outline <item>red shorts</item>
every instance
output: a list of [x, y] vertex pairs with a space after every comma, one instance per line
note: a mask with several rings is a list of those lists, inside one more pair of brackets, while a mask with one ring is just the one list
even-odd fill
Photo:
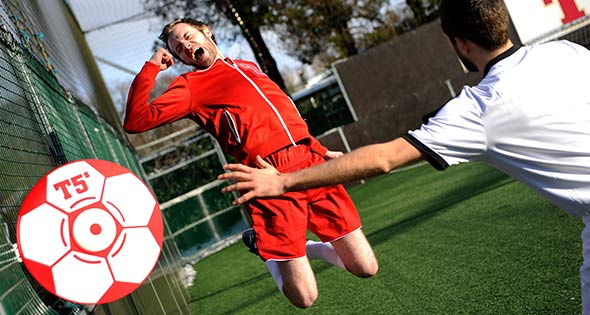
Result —
[[[247, 203], [246, 207], [252, 218], [259, 254], [264, 261], [271, 259], [276, 260], [287, 260], [306, 256], [306, 230], [309, 230], [320, 238], [322, 242], [328, 242], [336, 240], [361, 227], [360, 219], [356, 209], [348, 194], [342, 185], [332, 186], [287, 193], [279, 197], [273, 198], [258, 198]], [[319, 164], [324, 162], [323, 156], [310, 152], [309, 147], [305, 145], [297, 145], [282, 150], [272, 154], [264, 159], [272, 164], [281, 172], [289, 172]]]

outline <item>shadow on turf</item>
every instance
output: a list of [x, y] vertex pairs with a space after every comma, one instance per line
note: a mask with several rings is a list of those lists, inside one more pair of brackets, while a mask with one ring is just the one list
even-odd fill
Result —
[[[268, 290], [260, 294], [254, 296], [250, 296], [249, 300], [246, 300], [245, 302], [238, 304], [234, 307], [233, 308], [228, 310], [224, 310], [223, 314], [225, 315], [230, 314], [234, 314], [239, 312], [243, 312], [244, 309], [252, 305], [253, 304], [258, 303], [266, 299], [272, 298], [273, 294], [274, 294], [278, 292], [278, 288], [277, 290]], [[294, 306], [293, 305], [293, 310], [299, 310]], [[286, 297], [285, 300], [286, 302]]]
[[449, 192], [444, 197], [428, 202], [421, 203], [422, 209], [417, 211], [414, 215], [406, 218], [386, 227], [367, 234], [367, 238], [373, 246], [388, 240], [397, 234], [401, 233], [433, 217], [443, 213], [453, 205], [471, 198], [477, 195], [488, 192], [503, 186], [514, 182], [514, 179], [508, 177], [504, 174], [496, 171], [492, 176], [480, 178], [473, 181], [465, 182], [464, 185], [459, 185]]
[[270, 273], [264, 273], [259, 275], [231, 286], [226, 287], [210, 294], [196, 298], [191, 299], [191, 302], [195, 302], [201, 300], [207, 299], [208, 298], [213, 297], [224, 292], [225, 291], [249, 285], [255, 282], [259, 281], [263, 279], [271, 276]]
[[[192, 303], [197, 303], [198, 301], [203, 300], [222, 294], [226, 291], [232, 289], [236, 289], [247, 286], [272, 276], [268, 273], [264, 273], [259, 275], [231, 286], [224, 288], [210, 294], [196, 298], [191, 298], [191, 304], [198, 305]], [[223, 314], [233, 314], [255, 303], [257, 303], [265, 299], [272, 297], [279, 290], [274, 288], [271, 290], [267, 290], [255, 296], [251, 296], [245, 301], [235, 306], [231, 309], [227, 310], [223, 310]]]

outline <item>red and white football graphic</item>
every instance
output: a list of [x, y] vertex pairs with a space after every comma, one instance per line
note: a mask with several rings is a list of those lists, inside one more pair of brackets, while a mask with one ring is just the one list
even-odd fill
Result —
[[21, 206], [17, 224], [17, 240], [19, 251], [25, 265], [34, 278], [47, 290], [66, 300], [81, 304], [101, 304], [116, 300], [134, 291], [149, 275], [157, 262], [161, 251], [163, 238], [163, 222], [159, 206], [153, 194], [140, 178], [124, 167], [108, 161], [88, 159], [76, 161], [60, 166], [43, 177], [31, 190]]

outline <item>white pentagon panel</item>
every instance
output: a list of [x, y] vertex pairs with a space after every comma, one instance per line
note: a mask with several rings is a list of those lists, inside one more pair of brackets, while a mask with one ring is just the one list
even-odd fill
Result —
[[53, 265], [57, 260], [65, 255], [70, 249], [70, 238], [67, 215], [48, 204], [43, 204], [20, 217], [19, 232], [19, 243], [24, 257], [39, 263], [49, 266]]
[[52, 268], [52, 272], [55, 285], [56, 294], [66, 299], [83, 304], [95, 304], [104, 295], [114, 282], [105, 258], [72, 251]]
[[134, 283], [141, 283], [149, 274], [155, 265], [159, 256], [161, 249], [150, 231], [146, 226], [141, 228], [131, 228], [123, 229], [107, 258], [112, 270], [115, 280], [120, 281]]
[[100, 200], [105, 177], [88, 163], [84, 161], [78, 161], [63, 166], [56, 169], [47, 176], [47, 180], [46, 193], [48, 202], [69, 213], [91, 204]]
[[156, 200], [143, 182], [131, 173], [126, 173], [119, 175], [110, 177], [106, 179], [102, 203], [110, 210], [112, 214], [119, 222], [124, 227], [129, 227], [146, 226], [149, 222], [156, 204]]

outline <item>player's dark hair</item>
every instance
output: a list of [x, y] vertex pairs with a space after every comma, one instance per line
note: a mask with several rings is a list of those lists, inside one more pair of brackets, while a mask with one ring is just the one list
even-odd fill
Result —
[[442, 31], [454, 42], [456, 37], [468, 40], [487, 50], [492, 50], [497, 48], [504, 44], [508, 41], [509, 23], [509, 16], [503, 0], [442, 0], [439, 9]]
[[[204, 31], [208, 26], [207, 24], [195, 19], [189, 18], [180, 18], [171, 22], [164, 26], [160, 35], [159, 34], [159, 39], [165, 43], [167, 49], [176, 59], [181, 60], [172, 49], [171, 50], [168, 43], [168, 39], [173, 28], [177, 25], [181, 23], [187, 24], [194, 27], [200, 31]], [[217, 44], [214, 34], [211, 38], [215, 44]]]

